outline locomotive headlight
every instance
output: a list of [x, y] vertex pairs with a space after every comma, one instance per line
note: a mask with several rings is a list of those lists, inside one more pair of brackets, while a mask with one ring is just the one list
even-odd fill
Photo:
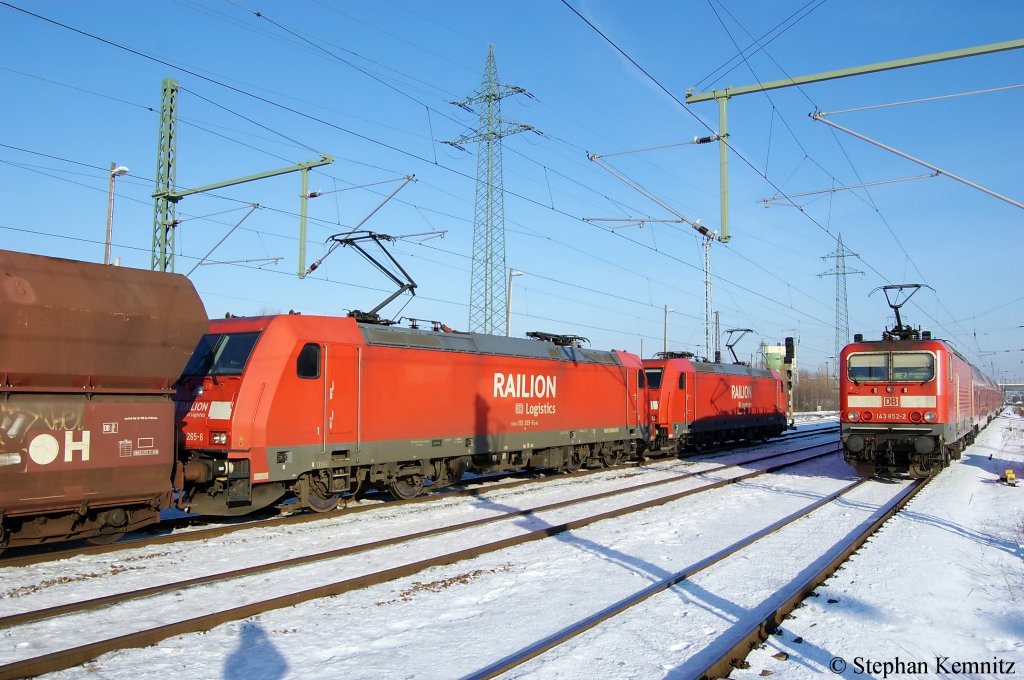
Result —
[[936, 413], [929, 411], [924, 413], [924, 417], [925, 421], [930, 423], [935, 422], [936, 418]]
[[211, 440], [213, 444], [222, 445], [227, 445], [227, 434], [224, 432], [211, 432]]
[[852, 421], [856, 421], [859, 420], [860, 415], [858, 411], [849, 411], [847, 415], [848, 420]]

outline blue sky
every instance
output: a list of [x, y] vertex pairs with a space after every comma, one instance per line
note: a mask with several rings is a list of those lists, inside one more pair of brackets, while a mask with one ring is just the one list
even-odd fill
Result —
[[[567, 0], [650, 75], [642, 73], [561, 1], [483, 2], [174, 0], [169, 2], [16, 2], [0, 4], [0, 89], [0, 247], [101, 262], [111, 160], [132, 170], [117, 180], [112, 254], [126, 266], [149, 267], [161, 80], [178, 79], [177, 186], [194, 187], [333, 155], [336, 163], [311, 173], [310, 188], [324, 193], [309, 203], [308, 260], [324, 254], [326, 238], [360, 223], [408, 174], [416, 177], [364, 225], [394, 235], [444, 230], [445, 238], [400, 241], [392, 251], [418, 284], [418, 295], [404, 307], [394, 302], [383, 312], [467, 327], [476, 151], [443, 145], [475, 128], [476, 116], [448, 103], [479, 91], [488, 45], [493, 43], [500, 78], [533, 94], [503, 100], [503, 116], [538, 129], [505, 139], [504, 170], [507, 264], [521, 271], [512, 288], [512, 334], [535, 330], [587, 336], [593, 346], [653, 354], [662, 347], [667, 304], [669, 348], [704, 352], [702, 243], [685, 224], [650, 223], [639, 229], [583, 219], [629, 216], [663, 220], [672, 216], [586, 157], [680, 143], [719, 127], [714, 102], [680, 106], [685, 92], [740, 85], [1022, 38], [1024, 7], [1020, 2], [741, 1], [639, 2]], [[928, 283], [904, 310], [904, 319], [952, 340], [970, 359], [1000, 379], [1024, 380], [1024, 319], [1019, 272], [1021, 209], [942, 176], [794, 199], [803, 209], [760, 202], [771, 196], [927, 174], [928, 170], [810, 119], [808, 114], [1022, 84], [1024, 49], [734, 98], [729, 105], [731, 242], [713, 246], [714, 300], [723, 328], [755, 329], [736, 348], [742, 358], [788, 335], [798, 336], [802, 368], [823, 368], [835, 353], [835, 278], [827, 275], [839, 233], [851, 252], [848, 288], [850, 330], [875, 338], [893, 319], [878, 286], [894, 283]], [[310, 278], [297, 278], [299, 174], [292, 174], [182, 199], [178, 206], [177, 271], [185, 273], [241, 220], [211, 259], [191, 275], [212, 316], [288, 311], [327, 315], [371, 308], [392, 292], [391, 283], [349, 249], [337, 250]], [[1024, 88], [1016, 89], [836, 115], [830, 119], [1022, 202]], [[718, 150], [710, 143], [611, 157], [606, 162], [688, 218], [719, 229]], [[739, 50], [766, 33], [775, 38], [744, 61], [735, 59]]]

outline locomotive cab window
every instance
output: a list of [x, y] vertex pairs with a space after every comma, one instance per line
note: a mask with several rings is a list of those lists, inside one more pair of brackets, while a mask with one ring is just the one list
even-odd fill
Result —
[[646, 376], [647, 384], [650, 389], [660, 389], [662, 379], [663, 369], [659, 368], [647, 368], [644, 372]]
[[686, 375], [681, 373], [679, 376], [678, 385], [679, 390], [685, 390], [686, 386]]
[[296, 369], [297, 377], [304, 379], [315, 379], [320, 377], [320, 345], [313, 343], [307, 343], [303, 347], [298, 356], [296, 363]]
[[182, 376], [221, 376], [242, 375], [259, 335], [259, 331], [242, 333], [208, 334], [203, 336], [183, 372]]
[[894, 352], [892, 356], [892, 382], [927, 382], [933, 379], [935, 375], [935, 360], [933, 354], [922, 352]]
[[884, 381], [889, 380], [889, 354], [853, 354], [848, 357], [848, 378], [855, 382]]

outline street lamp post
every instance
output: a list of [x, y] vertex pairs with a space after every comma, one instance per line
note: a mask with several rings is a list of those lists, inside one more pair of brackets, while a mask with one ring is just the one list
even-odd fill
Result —
[[122, 176], [129, 172], [129, 168], [117, 165], [111, 161], [109, 175], [109, 186], [108, 209], [105, 244], [104, 264], [110, 264], [110, 257], [112, 230], [112, 226], [114, 203], [114, 197], [115, 177]]
[[523, 275], [523, 273], [512, 268], [509, 268], [509, 272], [508, 287], [506, 301], [506, 337], [510, 337], [510, 322], [512, 287], [512, 281], [514, 277]]
[[665, 304], [664, 309], [664, 320], [663, 343], [663, 351], [668, 352], [667, 345], [668, 321], [668, 316], [669, 312], [676, 311]]

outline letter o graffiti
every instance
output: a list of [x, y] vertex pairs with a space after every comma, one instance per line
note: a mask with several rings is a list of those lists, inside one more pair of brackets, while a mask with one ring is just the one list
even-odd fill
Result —
[[40, 465], [47, 465], [53, 462], [57, 457], [59, 453], [59, 442], [55, 437], [49, 434], [42, 434], [35, 437], [30, 444], [29, 449], [29, 455], [34, 462]]

